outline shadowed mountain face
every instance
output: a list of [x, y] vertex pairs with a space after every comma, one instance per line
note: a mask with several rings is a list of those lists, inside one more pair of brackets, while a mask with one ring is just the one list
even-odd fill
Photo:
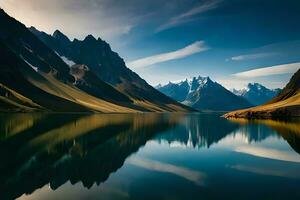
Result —
[[0, 40], [7, 46], [16, 54], [32, 65], [42, 72], [54, 74], [57, 78], [63, 81], [68, 81], [73, 82], [73, 77], [69, 73], [69, 67], [50, 49], [44, 44], [36, 37], [22, 24], [9, 16], [1, 9], [0, 12], [0, 26], [2, 27], [0, 33]]
[[182, 105], [162, 94], [149, 85], [134, 72], [127, 68], [124, 61], [116, 52], [112, 51], [109, 44], [99, 38], [97, 39], [90, 35], [81, 41], [76, 39], [70, 41], [64, 34], [56, 30], [52, 36], [38, 30], [32, 27], [29, 30], [34, 34], [50, 48], [58, 53], [62, 57], [71, 63], [82, 64], [86, 65], [98, 78], [114, 86], [118, 90], [133, 99], [137, 105], [145, 107], [149, 109], [173, 111], [176, 110], [189, 110], [189, 108]]
[[251, 105], [248, 101], [243, 98], [237, 96], [232, 93], [216, 82], [214, 82], [208, 77], [200, 77], [194, 78], [190, 80], [186, 79], [186, 80], [179, 83], [170, 83], [164, 86], [157, 87], [157, 89], [168, 96], [184, 104], [192, 107], [199, 110], [222, 111], [227, 111], [244, 108], [251, 107]]
[[[70, 112], [80, 112], [101, 111], [107, 103], [100, 100], [101, 99], [107, 99], [108, 102], [114, 101], [118, 104], [122, 102], [130, 102], [130, 100], [125, 96], [121, 94], [112, 87], [103, 82], [97, 82], [98, 86], [97, 90], [99, 99], [98, 99], [87, 94], [74, 87], [73, 85], [66, 84], [58, 80], [51, 74], [46, 74], [40, 71], [38, 72], [34, 69], [20, 57], [15, 54], [12, 50], [0, 41], [0, 52], [2, 56], [0, 58], [1, 71], [0, 76], [0, 82], [2, 85], [2, 92], [0, 100], [1, 104], [0, 106], [2, 111], [27, 112], [42, 110], [45, 111]], [[89, 106], [94, 102], [95, 106]], [[122, 111], [122, 107], [120, 107], [118, 111]], [[102, 96], [98, 94], [104, 92]], [[110, 108], [114, 108], [112, 104]]]
[[299, 65], [299, 70], [294, 74], [287, 85], [283, 89], [279, 94], [279, 95], [274, 98], [270, 103], [273, 103], [287, 99], [293, 96], [295, 96], [300, 93], [300, 67]]
[[253, 105], [261, 105], [266, 103], [276, 96], [277, 95], [278, 95], [281, 90], [282, 89], [269, 89], [258, 83], [249, 83], [247, 86], [247, 88], [240, 90], [233, 90], [233, 93], [246, 99]]
[[126, 105], [130, 106], [133, 102], [131, 99], [122, 93], [119, 92], [109, 85], [102, 81], [92, 72], [90, 70], [86, 65], [76, 65], [76, 64], [70, 67], [70, 74], [75, 78], [75, 82], [74, 85], [76, 86], [83, 91], [84, 91], [98, 98], [103, 99], [107, 101], [112, 102], [117, 104]]
[[[10, 49], [0, 42], [0, 55], [1, 53], [0, 62], [1, 67], [0, 70], [0, 81], [5, 89], [2, 94], [2, 98], [1, 102], [3, 102], [1, 109], [5, 111], [30, 111], [36, 109], [50, 109], [54, 111], [59, 111], [63, 110], [68, 111], [88, 111], [84, 107], [60, 97], [48, 93], [41, 89], [37, 87], [28, 80], [28, 76], [32, 79], [36, 78], [42, 81], [46, 81], [42, 76], [37, 73], [31, 68], [20, 58], [13, 53]], [[12, 91], [9, 93], [15, 95], [8, 95], [7, 91]], [[4, 104], [5, 101], [8, 104]]]

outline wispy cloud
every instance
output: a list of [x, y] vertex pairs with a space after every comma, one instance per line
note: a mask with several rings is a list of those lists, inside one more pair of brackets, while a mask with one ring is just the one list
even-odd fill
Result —
[[177, 26], [186, 22], [191, 21], [191, 17], [192, 17], [199, 14], [204, 13], [213, 9], [217, 8], [221, 0], [208, 0], [193, 8], [179, 15], [172, 18], [168, 21], [157, 28], [157, 32], [159, 32], [163, 30], [169, 29], [169, 28]]
[[254, 60], [263, 58], [270, 57], [277, 55], [276, 53], [258, 53], [254, 54], [248, 54], [242, 55], [231, 57], [232, 58], [225, 60], [228, 61], [230, 60], [235, 61], [239, 61], [250, 60]]
[[[49, 1], [43, 0], [28, 0], [24, 1], [14, 0], [0, 0], [0, 5], [7, 12], [14, 17], [19, 20], [27, 26], [34, 26], [48, 33], [52, 33], [54, 30], [58, 29], [67, 34], [71, 38], [75, 37], [81, 39], [90, 34], [101, 37], [107, 40], [112, 40], [127, 34], [140, 23], [145, 21], [148, 17], [149, 13], [146, 8], [147, 4], [143, 4], [138, 7], [136, 1], [132, 2], [113, 0], [90, 0], [86, 1], [78, 0], [53, 0]], [[27, 13], [23, 13], [25, 9]]]
[[284, 74], [295, 73], [300, 67], [300, 62], [296, 62], [298, 63], [294, 63], [279, 65], [269, 67], [265, 67], [247, 71], [241, 72], [234, 74], [234, 76], [242, 78], [250, 78], [267, 76]]
[[206, 174], [198, 171], [196, 171], [186, 168], [165, 163], [153, 160], [140, 158], [136, 157], [133, 157], [126, 161], [126, 162], [133, 165], [146, 169], [150, 170], [155, 171], [173, 174], [195, 183], [197, 185], [204, 185], [205, 180], [206, 178]]
[[276, 167], [276, 165], [268, 166], [257, 166], [239, 165], [235, 165], [231, 166], [228, 166], [229, 168], [241, 171], [253, 173], [262, 175], [283, 177], [292, 178], [299, 178], [300, 176], [299, 171], [292, 168], [287, 169], [285, 170], [281, 170]]
[[295, 162], [299, 163], [300, 161], [300, 159], [298, 155], [290, 152], [291, 151], [286, 151], [266, 148], [260, 147], [242, 146], [235, 148], [235, 150], [236, 152], [243, 153], [255, 156], [260, 157], [271, 159], [284, 161]]
[[131, 62], [127, 63], [127, 67], [128, 66], [132, 68], [138, 68], [143, 67], [150, 66], [154, 64], [160, 63], [168, 61], [182, 58], [201, 52], [206, 50], [209, 49], [205, 46], [204, 41], [196, 41], [196, 42], [181, 49], [174, 51], [166, 53], [156, 55], [139, 59]]

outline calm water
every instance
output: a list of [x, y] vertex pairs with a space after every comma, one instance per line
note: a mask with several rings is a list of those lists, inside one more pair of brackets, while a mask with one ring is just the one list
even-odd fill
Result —
[[193, 114], [186, 115], [180, 114], [98, 115], [72, 115], [10, 114], [0, 116], [0, 199], [33, 199], [37, 200], [94, 199], [199, 199], [300, 199], [300, 121], [283, 122], [267, 120], [249, 121], [243, 120], [231, 121], [221, 118], [217, 115]]

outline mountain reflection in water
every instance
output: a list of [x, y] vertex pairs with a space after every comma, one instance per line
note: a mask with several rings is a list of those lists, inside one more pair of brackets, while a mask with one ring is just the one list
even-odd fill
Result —
[[[99, 185], [107, 180], [111, 174], [121, 168], [128, 157], [137, 151], [149, 141], [193, 148], [209, 148], [223, 141], [230, 136], [234, 137], [241, 134], [249, 143], [262, 141], [269, 137], [284, 138], [296, 152], [300, 153], [300, 127], [298, 121], [284, 122], [265, 120], [248, 121], [244, 120], [228, 120], [221, 118], [217, 115], [189, 114], [121, 114], [104, 115], [98, 114], [93, 115], [27, 114], [1, 114], [0, 119], [0, 193], [3, 199], [14, 199], [26, 194], [31, 194], [48, 184], [54, 191], [69, 181], [73, 185], [80, 182], [86, 188], [91, 188], [94, 184]], [[203, 180], [207, 177], [203, 173], [149, 159], [136, 157], [128, 159], [128, 164], [133, 164], [139, 167], [175, 174], [193, 182], [200, 186], [204, 185]], [[236, 147], [234, 151], [254, 155], [258, 155], [263, 149], [252, 149], [248, 147]], [[243, 166], [231, 166], [231, 168], [242, 170], [252, 170], [243, 168]], [[271, 158], [273, 151], [259, 155]], [[299, 158], [286, 158], [295, 161]]]

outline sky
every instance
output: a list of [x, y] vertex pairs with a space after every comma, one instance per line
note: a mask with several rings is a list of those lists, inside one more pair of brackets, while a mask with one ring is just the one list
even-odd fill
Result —
[[51, 34], [57, 29], [63, 32], [71, 39], [77, 38], [82, 40], [88, 33], [107, 41], [111, 46], [125, 61], [128, 67], [137, 73], [149, 83], [154, 86], [160, 83], [165, 84], [169, 82], [182, 80], [196, 76], [207, 76], [229, 88], [244, 88], [248, 82], [258, 82], [270, 88], [284, 87], [294, 72], [300, 68], [300, 0], [167, 0], [63, 0], [0, 0], [0, 6], [9, 14], [28, 26], [34, 26], [38, 29]]

